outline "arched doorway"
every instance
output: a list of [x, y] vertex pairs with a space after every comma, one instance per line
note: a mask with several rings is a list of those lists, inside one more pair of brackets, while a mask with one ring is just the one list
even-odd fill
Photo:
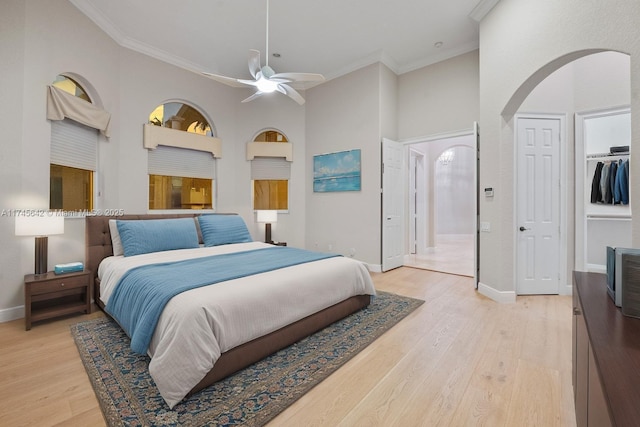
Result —
[[[516, 166], [524, 142], [518, 138], [518, 117], [532, 113], [541, 115], [561, 112], [567, 125], [562, 137], [566, 140], [559, 149], [560, 162], [559, 197], [560, 214], [558, 225], [560, 236], [557, 246], [559, 269], [552, 279], [558, 283], [558, 292], [551, 293], [571, 294], [570, 272], [579, 264], [578, 258], [588, 240], [584, 237], [588, 231], [580, 222], [585, 214], [586, 168], [583, 141], [578, 139], [574, 118], [585, 112], [630, 105], [630, 63], [628, 55], [612, 51], [594, 50], [585, 50], [570, 54], [551, 62], [536, 72], [516, 91], [507, 104], [502, 115], [505, 127], [503, 135], [504, 142], [511, 143]], [[523, 200], [534, 200], [521, 195], [526, 189], [526, 180], [519, 176], [519, 165], [513, 168], [514, 189], [513, 204], [513, 226], [512, 230], [514, 254], [513, 280], [518, 294], [539, 292], [528, 290], [522, 293], [517, 284], [527, 275], [537, 275], [536, 266], [544, 265], [544, 260], [531, 258], [522, 265], [519, 257], [524, 249], [525, 232], [520, 231], [519, 214], [522, 209]], [[606, 250], [606, 244], [600, 248], [603, 255]]]

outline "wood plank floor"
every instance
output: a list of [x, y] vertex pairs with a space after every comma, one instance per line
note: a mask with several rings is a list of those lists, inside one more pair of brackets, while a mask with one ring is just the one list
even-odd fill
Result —
[[474, 277], [474, 234], [440, 234], [436, 236], [435, 246], [425, 249], [423, 253], [419, 254], [409, 254], [404, 256], [404, 266], [419, 268], [446, 273]]
[[[536, 296], [518, 297], [516, 304], [499, 304], [477, 294], [470, 278], [404, 267], [382, 274], [372, 274], [377, 289], [423, 299], [425, 304], [381, 337], [273, 420], [267, 426], [546, 426], [575, 426], [571, 377], [571, 298], [564, 296]], [[0, 324], [0, 426], [104, 426], [104, 420], [70, 334], [69, 324], [102, 315], [98, 312], [88, 316], [77, 316], [35, 325], [31, 331], [24, 331], [23, 320]]]

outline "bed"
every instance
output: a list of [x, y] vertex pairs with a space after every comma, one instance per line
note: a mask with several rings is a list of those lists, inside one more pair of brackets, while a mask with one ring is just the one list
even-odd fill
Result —
[[[117, 321], [132, 338], [132, 344], [146, 342], [148, 346], [138, 345], [137, 352], [143, 349], [151, 358], [149, 370], [168, 406], [172, 408], [185, 397], [367, 306], [375, 292], [369, 272], [363, 264], [353, 259], [338, 256], [326, 257], [312, 252], [274, 246], [246, 239], [225, 236], [225, 230], [247, 227], [238, 215], [231, 214], [168, 214], [164, 215], [86, 216], [86, 268], [94, 272], [93, 298], [98, 306]], [[125, 293], [160, 287], [153, 280], [170, 284], [188, 282], [193, 275], [193, 282], [207, 283], [168, 297], [152, 329], [152, 334], [139, 334], [131, 326], [146, 323], [146, 318], [140, 321], [140, 308], [123, 308], [116, 302], [136, 299]], [[155, 251], [153, 245], [139, 253], [131, 242], [151, 224], [156, 226], [163, 222], [147, 220], [180, 220], [170, 222], [171, 226], [193, 222], [196, 230], [196, 244], [192, 240], [191, 226], [187, 225], [190, 241], [185, 247], [180, 247], [181, 234], [170, 239], [177, 249]], [[115, 242], [116, 256], [111, 232], [115, 224], [114, 220], [120, 220], [114, 232], [116, 239], [122, 238], [129, 253], [122, 254], [121, 242]], [[137, 284], [126, 291], [125, 281], [137, 275], [146, 285]], [[208, 270], [217, 272], [214, 283], [197, 276]], [[182, 274], [175, 265], [189, 270], [190, 274]], [[281, 257], [278, 261], [267, 261], [267, 256]], [[144, 247], [150, 239], [139, 239]], [[224, 270], [221, 265], [237, 267]], [[152, 274], [148, 268], [160, 269]]]

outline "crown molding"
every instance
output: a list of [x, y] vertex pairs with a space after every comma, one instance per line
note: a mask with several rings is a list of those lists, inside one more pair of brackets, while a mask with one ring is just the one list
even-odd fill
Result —
[[469, 13], [469, 17], [479, 23], [491, 10], [500, 0], [480, 0], [473, 10]]
[[479, 42], [475, 41], [457, 47], [452, 49], [446, 49], [436, 54], [423, 59], [406, 65], [395, 70], [396, 74], [399, 75], [406, 73], [431, 65], [471, 52], [475, 50], [479, 49]]
[[116, 42], [121, 45], [123, 44], [125, 37], [120, 29], [101, 12], [88, 2], [81, 0], [69, 0], [71, 4], [72, 4], [78, 9]]

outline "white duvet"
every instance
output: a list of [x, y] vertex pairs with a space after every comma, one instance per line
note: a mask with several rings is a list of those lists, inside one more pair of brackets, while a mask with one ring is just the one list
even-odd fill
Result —
[[[237, 346], [269, 333], [355, 295], [376, 295], [369, 272], [363, 263], [346, 257], [334, 257], [194, 289], [180, 294], [171, 299], [161, 315], [149, 347], [150, 364], [149, 371], [165, 401], [172, 409], [209, 372], [221, 354]], [[128, 257], [114, 256], [103, 259], [97, 274], [101, 280], [100, 300], [106, 305], [110, 295], [124, 273], [131, 268], [143, 265], [269, 247], [266, 243], [253, 242], [204, 248], [176, 250]]]

